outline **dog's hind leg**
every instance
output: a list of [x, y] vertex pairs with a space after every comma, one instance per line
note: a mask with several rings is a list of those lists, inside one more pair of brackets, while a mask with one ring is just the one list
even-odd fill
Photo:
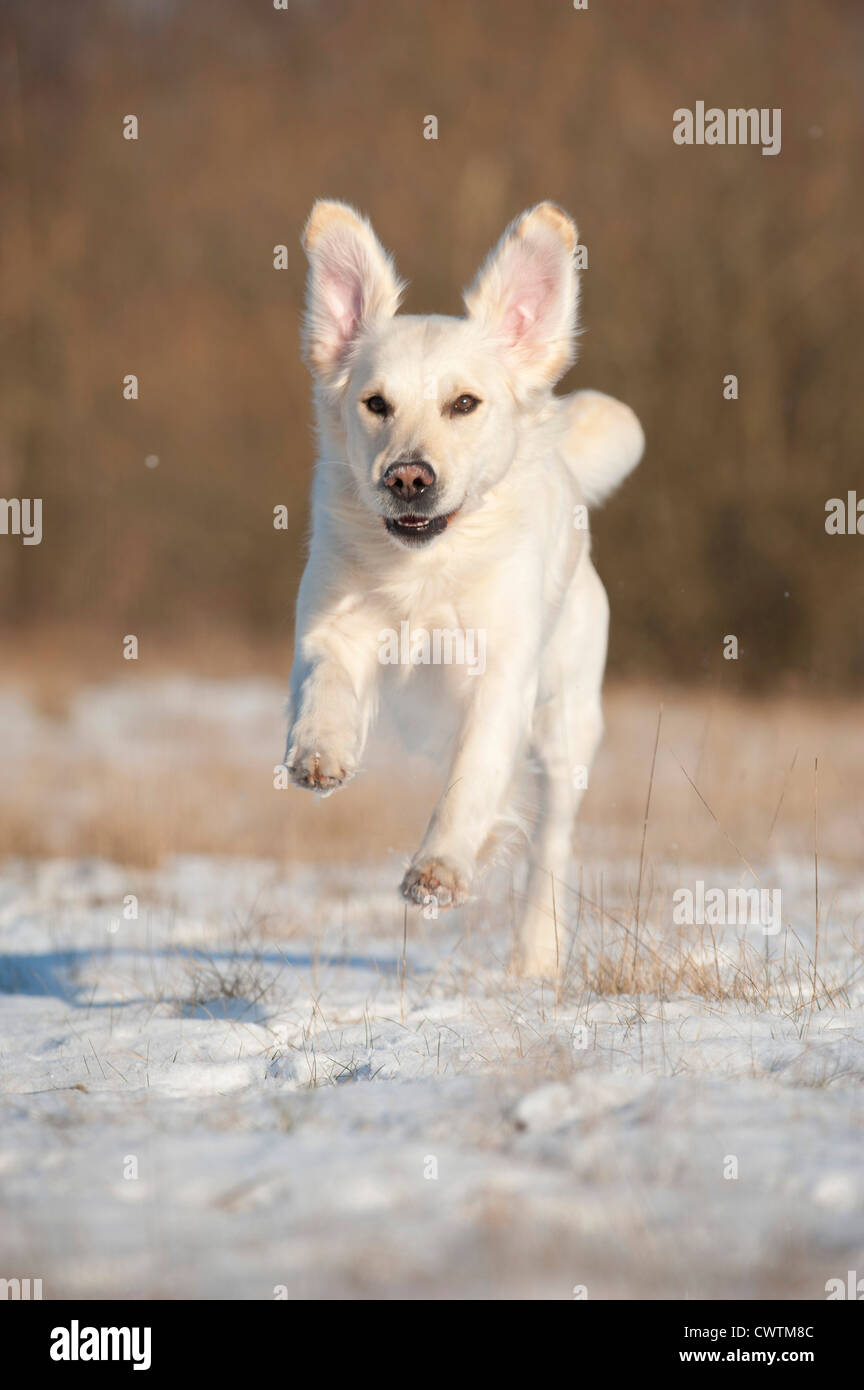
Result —
[[602, 584], [587, 555], [570, 589], [554, 638], [544, 655], [543, 677], [532, 723], [531, 752], [540, 770], [540, 816], [532, 843], [526, 905], [518, 931], [516, 967], [522, 973], [554, 977], [564, 967], [567, 941], [566, 923], [571, 899], [568, 887], [573, 825], [603, 730], [601, 696], [608, 628], [608, 601]]
[[518, 930], [516, 968], [520, 973], [555, 978], [564, 967], [568, 939], [567, 924], [570, 914], [570, 868], [573, 826], [593, 759], [602, 735], [603, 724], [599, 698], [576, 702], [555, 699], [538, 709], [535, 720], [533, 753], [540, 769], [540, 815], [531, 850], [526, 902]]

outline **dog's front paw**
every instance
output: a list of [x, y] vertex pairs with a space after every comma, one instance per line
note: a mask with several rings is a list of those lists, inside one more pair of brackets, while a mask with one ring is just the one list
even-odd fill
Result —
[[299, 787], [312, 790], [326, 795], [350, 781], [356, 770], [351, 759], [316, 748], [305, 749], [291, 748], [286, 757], [286, 764], [293, 782]]
[[404, 876], [400, 890], [403, 896], [410, 901], [422, 906], [434, 899], [440, 909], [457, 907], [467, 899], [471, 879], [449, 860], [438, 858], [421, 859], [411, 866]]

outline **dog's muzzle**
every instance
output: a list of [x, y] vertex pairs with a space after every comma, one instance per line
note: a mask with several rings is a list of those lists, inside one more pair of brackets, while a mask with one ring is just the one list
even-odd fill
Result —
[[409, 547], [420, 547], [442, 533], [447, 527], [455, 512], [444, 514], [437, 511], [439, 504], [437, 476], [431, 464], [424, 460], [413, 457], [395, 461], [387, 467], [380, 482], [387, 494], [387, 512], [384, 520], [387, 532]]

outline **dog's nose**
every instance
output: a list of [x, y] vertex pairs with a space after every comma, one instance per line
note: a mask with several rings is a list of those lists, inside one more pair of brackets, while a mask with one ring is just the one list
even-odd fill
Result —
[[397, 461], [388, 466], [382, 480], [385, 486], [398, 496], [406, 499], [418, 496], [434, 485], [437, 476], [431, 465], [424, 461]]

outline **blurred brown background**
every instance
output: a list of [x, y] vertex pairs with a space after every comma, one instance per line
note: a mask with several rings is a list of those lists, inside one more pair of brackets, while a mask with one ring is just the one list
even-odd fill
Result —
[[[44, 541], [37, 548], [0, 536], [0, 639], [8, 652], [46, 632], [119, 662], [121, 635], [135, 632], [153, 650], [219, 632], [227, 652], [288, 645], [313, 458], [309, 385], [297, 351], [305, 266], [297, 237], [316, 196], [345, 197], [366, 211], [410, 280], [408, 311], [460, 312], [459, 290], [510, 217], [534, 200], [553, 197], [575, 214], [588, 252], [581, 359], [564, 386], [589, 385], [623, 397], [640, 413], [650, 443], [643, 468], [595, 521], [597, 562], [613, 599], [612, 671], [755, 690], [852, 688], [864, 672], [863, 538], [825, 535], [825, 501], [863, 484], [862, 47], [864, 12], [858, 3], [595, 3], [580, 13], [566, 0], [436, 0], [432, 3], [290, 0], [284, 13], [263, 0], [6, 0], [2, 19], [3, 319], [0, 347], [0, 495], [44, 498]], [[675, 146], [672, 110], [696, 104], [782, 108], [782, 153], [773, 159], [752, 148]], [[739, 635], [741, 660], [722, 660], [723, 634]], [[140, 400], [123, 401], [124, 374], [138, 374]], [[275, 504], [289, 505], [290, 531], [272, 529]], [[725, 374], [739, 375], [740, 400], [723, 400]], [[139, 117], [139, 141], [122, 139], [123, 116]], [[288, 244], [289, 269], [273, 269], [273, 247]], [[425, 115], [439, 117], [438, 142], [423, 139]]]

